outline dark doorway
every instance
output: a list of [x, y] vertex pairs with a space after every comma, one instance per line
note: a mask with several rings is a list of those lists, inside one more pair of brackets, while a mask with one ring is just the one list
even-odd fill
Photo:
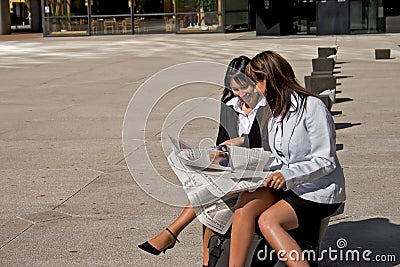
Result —
[[311, 0], [294, 0], [292, 4], [293, 4], [293, 12], [292, 10], [293, 18], [293, 32], [296, 34], [316, 34], [316, 1]]
[[253, 5], [256, 6], [257, 11], [256, 18], [256, 31], [257, 35], [278, 35], [301, 34], [316, 34], [316, 0], [265, 0], [263, 1], [253, 1]]

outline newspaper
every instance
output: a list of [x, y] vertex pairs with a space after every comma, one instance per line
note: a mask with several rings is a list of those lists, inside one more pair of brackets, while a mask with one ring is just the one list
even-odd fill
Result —
[[325, 90], [323, 92], [319, 93], [319, 95], [324, 96], [328, 96], [332, 102], [335, 102], [336, 89], [329, 89]]
[[172, 169], [182, 184], [190, 202], [196, 211], [197, 217], [200, 222], [214, 231], [223, 234], [228, 230], [232, 222], [234, 209], [240, 192], [255, 190], [262, 185], [264, 180], [270, 172], [268, 168], [271, 164], [273, 160], [270, 152], [259, 149], [251, 149], [240, 147], [227, 146], [226, 148], [217, 147], [205, 148], [193, 148], [182, 141], [170, 137], [172, 145], [173, 151], [167, 158]]

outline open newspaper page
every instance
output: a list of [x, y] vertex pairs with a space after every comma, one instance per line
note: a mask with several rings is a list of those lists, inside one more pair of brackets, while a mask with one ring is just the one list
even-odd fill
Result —
[[[181, 146], [181, 140], [170, 139], [174, 150], [168, 157], [168, 162], [182, 184], [190, 202], [195, 209], [198, 218], [200, 222], [214, 231], [223, 234], [229, 229], [233, 218], [233, 214], [238, 196], [240, 192], [254, 190], [261, 186], [265, 178], [269, 173], [265, 168], [271, 162], [270, 153], [263, 150], [256, 150], [244, 148], [229, 147], [228, 152], [224, 152], [222, 158], [224, 162], [222, 168], [215, 159], [214, 154], [208, 152], [215, 149], [194, 149], [187, 145]], [[191, 156], [186, 158], [187, 153]], [[200, 155], [203, 152], [206, 156]]]
[[196, 167], [204, 169], [225, 170], [230, 170], [233, 168], [229, 163], [229, 156], [227, 152], [219, 150], [214, 147], [209, 148], [191, 148], [185, 149], [180, 151], [177, 155], [180, 159], [185, 165], [190, 166]]
[[228, 230], [233, 217], [233, 212], [236, 201], [226, 203], [216, 196], [212, 191], [216, 192], [213, 185], [210, 185], [207, 180], [200, 171], [192, 169], [183, 164], [173, 151], [168, 157], [168, 161], [172, 169], [181, 182], [190, 202], [194, 208], [198, 219], [201, 223], [208, 227], [212, 230], [223, 234]]

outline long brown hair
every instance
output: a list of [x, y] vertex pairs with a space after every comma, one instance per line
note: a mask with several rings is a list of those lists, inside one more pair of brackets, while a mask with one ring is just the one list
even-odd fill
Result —
[[[246, 74], [255, 82], [263, 82], [265, 79], [266, 89], [266, 99], [272, 111], [274, 117], [278, 117], [280, 114], [281, 118], [285, 117], [291, 106], [296, 110], [300, 107], [305, 106], [305, 102], [308, 96], [314, 95], [313, 93], [300, 85], [296, 79], [294, 72], [290, 64], [284, 58], [274, 51], [265, 51], [256, 55], [246, 67]], [[298, 105], [296, 106], [291, 102], [291, 97], [295, 91], [299, 97], [297, 100]]]

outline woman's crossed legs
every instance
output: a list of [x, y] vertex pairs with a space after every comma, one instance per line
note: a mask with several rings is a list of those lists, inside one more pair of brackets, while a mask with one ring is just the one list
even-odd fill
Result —
[[258, 222], [262, 233], [273, 249], [278, 252], [286, 252], [286, 254], [278, 254], [282, 258], [287, 258], [286, 264], [289, 266], [309, 266], [307, 262], [300, 259], [292, 259], [287, 253], [294, 253], [298, 255], [302, 255], [302, 251], [297, 243], [286, 231], [299, 227], [297, 216], [291, 205], [284, 200], [279, 200], [270, 188], [262, 188], [252, 192], [246, 192], [241, 195], [234, 217], [232, 229], [229, 266], [244, 267], [246, 262], [247, 255], [252, 241], [254, 237], [256, 218], [259, 216]]

